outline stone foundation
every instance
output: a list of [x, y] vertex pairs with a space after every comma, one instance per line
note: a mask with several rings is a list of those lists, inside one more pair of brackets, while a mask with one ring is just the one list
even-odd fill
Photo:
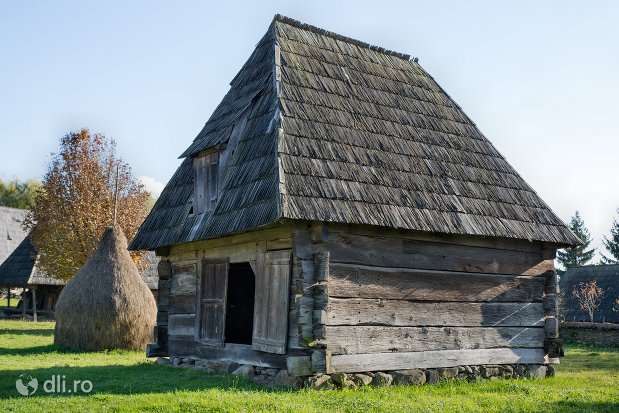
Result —
[[559, 326], [559, 336], [565, 341], [588, 345], [605, 346], [619, 347], [619, 324], [609, 323], [572, 322], [562, 322]]
[[464, 380], [471, 381], [485, 379], [491, 379], [542, 378], [554, 375], [555, 369], [550, 365], [535, 365], [515, 364], [510, 365], [459, 366], [455, 367], [431, 369], [415, 369], [384, 372], [370, 372], [349, 374], [349, 373], [320, 374], [306, 378], [304, 383], [306, 387], [318, 390], [329, 389], [356, 389], [363, 386], [384, 387], [392, 385], [413, 385], [434, 384], [450, 380]]
[[170, 359], [159, 358], [156, 363], [203, 371], [208, 373], [225, 371], [233, 375], [248, 377], [256, 383], [264, 386], [300, 388], [304, 387], [317, 390], [338, 389], [357, 389], [364, 386], [383, 387], [394, 385], [413, 385], [434, 384], [450, 380], [461, 380], [472, 381], [484, 379], [539, 379], [549, 376], [554, 376], [555, 370], [552, 365], [537, 365], [529, 364], [465, 366], [431, 369], [415, 369], [381, 372], [348, 373], [319, 374], [311, 376], [289, 376], [287, 370], [239, 364], [227, 361], [199, 360], [201, 359], [171, 357]]

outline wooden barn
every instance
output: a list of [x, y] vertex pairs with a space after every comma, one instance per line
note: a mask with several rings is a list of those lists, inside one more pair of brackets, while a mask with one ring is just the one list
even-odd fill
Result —
[[231, 88], [182, 157], [182, 162], [129, 247], [153, 250], [160, 256], [157, 342], [149, 347], [149, 355], [228, 361], [265, 367], [288, 368], [289, 375], [304, 376], [322, 372], [363, 372], [491, 364], [540, 364], [556, 362], [561, 349], [557, 339], [554, 259], [557, 248], [581, 243], [414, 58], [316, 28], [278, 15], [232, 82]]

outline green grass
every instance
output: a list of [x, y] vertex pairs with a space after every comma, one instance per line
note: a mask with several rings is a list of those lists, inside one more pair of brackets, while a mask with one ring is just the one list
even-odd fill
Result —
[[[246, 379], [223, 374], [207, 374], [191, 370], [157, 365], [146, 359], [143, 352], [121, 351], [81, 353], [53, 346], [53, 322], [0, 321], [0, 410], [29, 412], [38, 411], [153, 411], [211, 411], [215, 412], [252, 411], [336, 412], [411, 411], [482, 411], [486, 412], [523, 411], [578, 411], [619, 412], [619, 350], [615, 349], [569, 345], [566, 349], [566, 356], [558, 367], [556, 377], [542, 380], [502, 380], [473, 382], [452, 382], [431, 386], [320, 392], [305, 390], [285, 390], [263, 389]], [[42, 383], [54, 375], [64, 375], [69, 389], [74, 380], [90, 380], [94, 386], [91, 394], [48, 394], [42, 391]], [[39, 379], [39, 389], [33, 396], [23, 397], [16, 391], [15, 382], [22, 373]]]
[[[11, 297], [11, 308], [16, 308], [19, 301], [19, 298], [15, 297]], [[8, 302], [7, 298], [0, 298], [0, 308], [3, 308], [8, 306]]]

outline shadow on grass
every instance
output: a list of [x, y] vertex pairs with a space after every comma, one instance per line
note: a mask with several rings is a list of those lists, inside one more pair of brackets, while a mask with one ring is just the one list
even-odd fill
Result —
[[0, 336], [5, 334], [16, 335], [24, 335], [43, 336], [50, 337], [54, 335], [54, 329], [0, 329]]
[[0, 348], [0, 356], [6, 355], [17, 356], [40, 355], [45, 355], [46, 353], [63, 354], [81, 354], [85, 353], [84, 351], [71, 349], [60, 346], [51, 345], [51, 344], [49, 345], [37, 346], [17, 348]]
[[[197, 391], [215, 388], [233, 390], [250, 390], [274, 392], [282, 392], [286, 389], [267, 388], [256, 385], [249, 379], [231, 375], [227, 373], [206, 373], [187, 368], [176, 368], [148, 363], [136, 364], [138, 365], [123, 366], [58, 367], [37, 369], [0, 371], [0, 399], [21, 397], [16, 388], [16, 382], [21, 375], [30, 376], [38, 380], [38, 389], [35, 393], [36, 396], [61, 396], [84, 395], [80, 387], [82, 381], [87, 380], [92, 383], [92, 391], [87, 394], [119, 394], [123, 395], [134, 394], [168, 393], [179, 391]], [[58, 381], [58, 375], [61, 383], [65, 383], [65, 392], [45, 392], [44, 383], [50, 380]], [[74, 381], [81, 381], [77, 385]], [[52, 386], [49, 382], [47, 388]], [[76, 387], [77, 393], [73, 392]]]
[[551, 411], [564, 412], [569, 412], [573, 411], [578, 412], [615, 412], [619, 411], [619, 402], [613, 402], [603, 401], [597, 402], [575, 401], [560, 401], [553, 403]]

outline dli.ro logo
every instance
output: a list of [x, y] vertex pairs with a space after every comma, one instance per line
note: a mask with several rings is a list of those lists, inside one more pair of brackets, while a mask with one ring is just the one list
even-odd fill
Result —
[[[49, 393], [76, 393], [80, 392], [85, 393], [90, 393], [93, 388], [92, 382], [88, 380], [73, 380], [72, 385], [67, 387], [66, 376], [64, 375], [54, 375], [49, 379], [44, 381], [42, 387], [44, 392]], [[24, 396], [31, 396], [38, 390], [39, 382], [36, 378], [24, 373], [20, 375], [16, 382], [16, 388], [19, 393]]]

